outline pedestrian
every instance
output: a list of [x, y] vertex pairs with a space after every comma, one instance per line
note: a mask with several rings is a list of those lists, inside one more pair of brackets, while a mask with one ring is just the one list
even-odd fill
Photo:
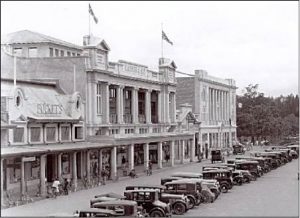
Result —
[[208, 146], [206, 142], [205, 147], [205, 156], [207, 160], [208, 158]]
[[102, 181], [102, 185], [105, 185], [106, 183], [106, 175], [107, 175], [105, 167], [104, 166], [101, 172]]
[[54, 195], [55, 199], [59, 194], [59, 185], [61, 184], [59, 180], [58, 179], [57, 177], [53, 182], [52, 187], [52, 188]]
[[122, 165], [123, 171], [125, 169], [126, 165], [126, 160], [124, 154], [122, 157]]
[[152, 175], [152, 161], [149, 161], [149, 175]]
[[67, 178], [65, 178], [64, 181], [64, 187], [63, 188], [65, 195], [68, 195], [69, 193], [69, 182]]

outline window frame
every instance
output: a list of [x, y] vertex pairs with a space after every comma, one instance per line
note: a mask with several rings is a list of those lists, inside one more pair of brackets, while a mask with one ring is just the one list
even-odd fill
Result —
[[[42, 142], [43, 140], [43, 130], [42, 125], [39, 125], [35, 124], [37, 125], [32, 125], [28, 126], [29, 130], [28, 135], [28, 141], [32, 144], [38, 144]], [[40, 140], [38, 141], [32, 141], [32, 136], [31, 129], [33, 128], [39, 128], [40, 130], [40, 138], [39, 136]]]
[[96, 111], [97, 115], [102, 115], [102, 92], [101, 87], [102, 89], [101, 83], [97, 83], [96, 86]]
[[[25, 142], [25, 127], [17, 127], [13, 129], [12, 140], [14, 145], [15, 144], [24, 144]], [[23, 140], [21, 141], [15, 141], [15, 130], [17, 130], [18, 129], [23, 129], [23, 138], [22, 136]]]
[[[81, 124], [77, 124], [73, 125], [72, 132], [72, 140], [75, 141], [81, 141], [85, 140], [85, 131], [83, 123]], [[75, 137], [76, 133], [75, 135], [76, 128], [77, 128], [80, 127], [82, 128], [82, 139], [76, 139]]]
[[[38, 57], [38, 47], [29, 47], [28, 50], [28, 56], [29, 58], [33, 58]], [[35, 49], [35, 53], [36, 51], [35, 56], [31, 56], [30, 53], [31, 50], [32, 52], [32, 49]]]
[[[71, 141], [72, 135], [72, 129], [70, 124], [61, 124], [59, 128], [60, 135], [59, 136], [59, 140], [62, 142], [67, 142]], [[68, 127], [69, 129], [69, 136], [67, 140], [63, 139], [62, 136], [62, 128], [64, 127]]]
[[[58, 142], [58, 129], [57, 124], [47, 124], [45, 125], [44, 136], [44, 141], [47, 143], [54, 143]], [[55, 128], [55, 133], [54, 140], [52, 141], [48, 141], [47, 138], [47, 128], [50, 128], [53, 127]]]

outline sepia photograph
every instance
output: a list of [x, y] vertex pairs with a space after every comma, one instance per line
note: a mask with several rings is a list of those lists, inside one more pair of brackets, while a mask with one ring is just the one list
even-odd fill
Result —
[[1, 217], [204, 217], [299, 217], [299, 91], [298, 87], [299, 71], [299, 1], [1, 1]]

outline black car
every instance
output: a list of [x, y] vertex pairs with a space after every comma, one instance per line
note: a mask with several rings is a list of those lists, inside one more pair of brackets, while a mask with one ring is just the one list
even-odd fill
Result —
[[256, 178], [260, 176], [259, 167], [259, 163], [257, 161], [247, 160], [238, 160], [240, 161], [236, 161], [236, 169], [239, 170], [247, 170], [253, 175], [255, 180], [256, 180]]
[[230, 170], [222, 169], [214, 169], [210, 170], [202, 171], [203, 177], [205, 179], [215, 179], [219, 182], [221, 190], [223, 193], [227, 193], [229, 189], [232, 189], [233, 185], [233, 179]]
[[215, 163], [213, 162], [218, 161], [224, 162], [224, 158], [222, 154], [222, 151], [219, 149], [213, 149], [215, 150], [211, 150], [211, 163]]

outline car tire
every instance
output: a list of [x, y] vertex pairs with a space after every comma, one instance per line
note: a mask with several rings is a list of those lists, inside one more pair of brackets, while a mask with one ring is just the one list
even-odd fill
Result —
[[215, 199], [217, 199], [219, 195], [218, 191], [213, 189], [212, 191], [215, 195]]
[[229, 188], [228, 189], [228, 185], [226, 184], [220, 184], [222, 194], [223, 193], [227, 193]]
[[176, 202], [173, 206], [173, 210], [174, 214], [179, 215], [180, 215], [184, 214], [186, 210], [186, 206], [181, 202]]
[[187, 196], [187, 197], [189, 200], [189, 204], [188, 209], [193, 209], [194, 208], [196, 203], [194, 198], [190, 196]]
[[150, 217], [165, 217], [165, 214], [162, 214], [164, 213], [159, 210], [155, 210], [150, 213]]

